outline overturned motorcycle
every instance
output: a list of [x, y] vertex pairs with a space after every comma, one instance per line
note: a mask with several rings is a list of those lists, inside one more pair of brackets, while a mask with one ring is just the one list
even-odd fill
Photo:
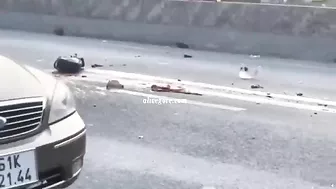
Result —
[[77, 56], [77, 54], [73, 55], [67, 56], [59, 56], [54, 63], [54, 68], [60, 73], [78, 73], [83, 70], [84, 66], [85, 68], [85, 63], [84, 58], [81, 58]]

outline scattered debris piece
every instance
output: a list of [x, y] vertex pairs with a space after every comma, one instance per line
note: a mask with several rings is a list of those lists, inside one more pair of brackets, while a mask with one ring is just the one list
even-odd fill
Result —
[[[152, 91], [157, 92], [173, 92], [171, 88], [170, 89], [170, 85], [164, 86], [162, 86], [152, 85], [151, 88]], [[183, 89], [176, 89], [179, 91], [173, 91], [176, 92], [183, 92]]]
[[96, 104], [94, 104], [93, 107], [96, 107]]
[[174, 89], [169, 86], [171, 85], [163, 86], [152, 85], [151, 88], [152, 91], [157, 92], [171, 92], [175, 93], [188, 94], [193, 95], [202, 96], [202, 94], [190, 92], [185, 91], [185, 89], [181, 88], [176, 88]]
[[67, 57], [68, 56], [59, 56], [54, 63], [54, 68], [60, 73], [77, 73], [81, 71], [85, 66], [85, 63], [84, 58], [79, 58], [76, 53], [74, 56], [71, 55]]
[[122, 64], [122, 66], [126, 66], [126, 64]]
[[327, 107], [329, 105], [325, 104], [318, 104], [318, 106], [322, 106]]
[[241, 68], [240, 66], [239, 77], [242, 79], [246, 80], [250, 79], [254, 79], [258, 74], [261, 68], [261, 66], [258, 66], [251, 74], [248, 67], [244, 66], [242, 66]]
[[145, 137], [143, 136], [138, 136], [138, 139], [143, 139]]
[[198, 96], [202, 96], [203, 95], [199, 93], [189, 92], [182, 92], [182, 94], [194, 95]]
[[108, 81], [108, 82], [106, 86], [106, 88], [107, 90], [112, 89], [124, 89], [124, 85], [120, 84], [120, 82], [116, 80], [112, 80]]
[[178, 79], [179, 83], [181, 80], [182, 79]]
[[302, 93], [298, 93], [295, 95], [299, 96], [303, 96], [303, 94]]
[[250, 55], [250, 58], [260, 58], [260, 55], [252, 55], [254, 54]]
[[192, 55], [184, 54], [184, 58], [192, 58]]
[[231, 83], [231, 85], [234, 85], [234, 83]]
[[261, 88], [262, 90], [263, 87], [261, 85], [257, 84], [255, 85], [251, 85], [252, 90], [253, 89], [256, 89]]
[[95, 64], [91, 65], [92, 68], [103, 67], [103, 65], [99, 64]]
[[60, 36], [64, 36], [65, 35], [65, 31], [64, 31], [63, 27], [56, 27], [53, 32], [55, 35]]
[[274, 98], [270, 95], [272, 94], [268, 92], [266, 96], [266, 97], [270, 98]]
[[259, 105], [261, 104], [257, 102], [256, 104]]
[[315, 115], [317, 115], [317, 112], [314, 112]]
[[139, 55], [134, 56], [137, 58], [142, 57]]
[[187, 49], [190, 47], [186, 44], [181, 42], [177, 42], [176, 45], [178, 48]]
[[255, 140], [257, 138], [255, 137], [251, 137], [252, 140]]
[[88, 77], [85, 75], [80, 76], [83, 78], [84, 78]]
[[111, 64], [108, 66], [112, 67], [115, 65]]

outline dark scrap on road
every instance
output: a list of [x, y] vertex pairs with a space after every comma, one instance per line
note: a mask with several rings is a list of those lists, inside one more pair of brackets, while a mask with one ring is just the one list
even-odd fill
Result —
[[65, 34], [65, 32], [63, 28], [61, 27], [56, 27], [53, 32], [55, 35], [60, 36], [64, 36]]
[[192, 55], [184, 54], [184, 58], [192, 58]]
[[107, 90], [112, 89], [124, 89], [124, 85], [120, 84], [120, 82], [116, 80], [112, 80], [108, 81], [108, 82], [106, 86], [106, 88]]
[[295, 95], [299, 96], [303, 96], [303, 94], [302, 93], [298, 93]]
[[184, 90], [186, 89], [180, 88], [171, 88], [170, 85], [164, 86], [152, 85], [151, 88], [152, 91], [157, 92], [170, 92], [175, 93], [186, 94], [193, 95], [202, 96], [202, 94], [198, 93], [188, 92]]
[[103, 65], [99, 64], [95, 64], [91, 65], [92, 68], [103, 67]]
[[187, 49], [190, 47], [186, 44], [181, 42], [177, 42], [176, 45], [178, 48]]
[[251, 85], [252, 90], [253, 89], [256, 89], [261, 88], [262, 90], [263, 87], [261, 85], [257, 84], [255, 85]]

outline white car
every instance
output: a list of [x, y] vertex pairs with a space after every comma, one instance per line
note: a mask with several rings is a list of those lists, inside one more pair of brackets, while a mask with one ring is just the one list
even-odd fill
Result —
[[0, 85], [0, 189], [23, 188], [33, 189], [34, 188], [64, 188], [72, 184], [78, 177], [81, 171], [83, 164], [83, 160], [86, 150], [86, 126], [76, 110], [75, 101], [68, 87], [60, 81], [58, 81], [52, 76], [32, 67], [20, 65], [9, 59], [0, 55], [0, 78], [2, 85]]

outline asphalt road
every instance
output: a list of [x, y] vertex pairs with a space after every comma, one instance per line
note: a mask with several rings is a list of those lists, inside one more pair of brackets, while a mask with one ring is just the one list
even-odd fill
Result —
[[[238, 112], [188, 104], [144, 104], [142, 97], [97, 90], [97, 84], [79, 81], [69, 81], [68, 83], [76, 96], [78, 111], [88, 125], [88, 145], [85, 166], [80, 178], [70, 189], [84, 188], [91, 189], [97, 188], [144, 189], [200, 189], [206, 185], [219, 189], [303, 189], [332, 188], [336, 181], [336, 163], [334, 114], [314, 112], [225, 99], [214, 99], [207, 97], [183, 97], [188, 99], [240, 107], [247, 110]], [[299, 90], [309, 96], [332, 99], [336, 89], [328, 85], [335, 82], [335, 65], [266, 58], [252, 59], [248, 57], [187, 50], [195, 57], [187, 60], [183, 59], [181, 50], [168, 47], [160, 48], [155, 46], [116, 42], [103, 42], [99, 40], [51, 36], [36, 34], [0, 31], [0, 53], [20, 62], [29, 64], [44, 69], [50, 69], [55, 58], [60, 55], [76, 52], [86, 57], [89, 63], [100, 63], [109, 69], [199, 81], [216, 84], [229, 85], [234, 82], [235, 86], [247, 89], [251, 83], [236, 80], [240, 61], [252, 67], [259, 65], [263, 65], [263, 74], [259, 81], [268, 90], [273, 92], [286, 90], [294, 93]]]

